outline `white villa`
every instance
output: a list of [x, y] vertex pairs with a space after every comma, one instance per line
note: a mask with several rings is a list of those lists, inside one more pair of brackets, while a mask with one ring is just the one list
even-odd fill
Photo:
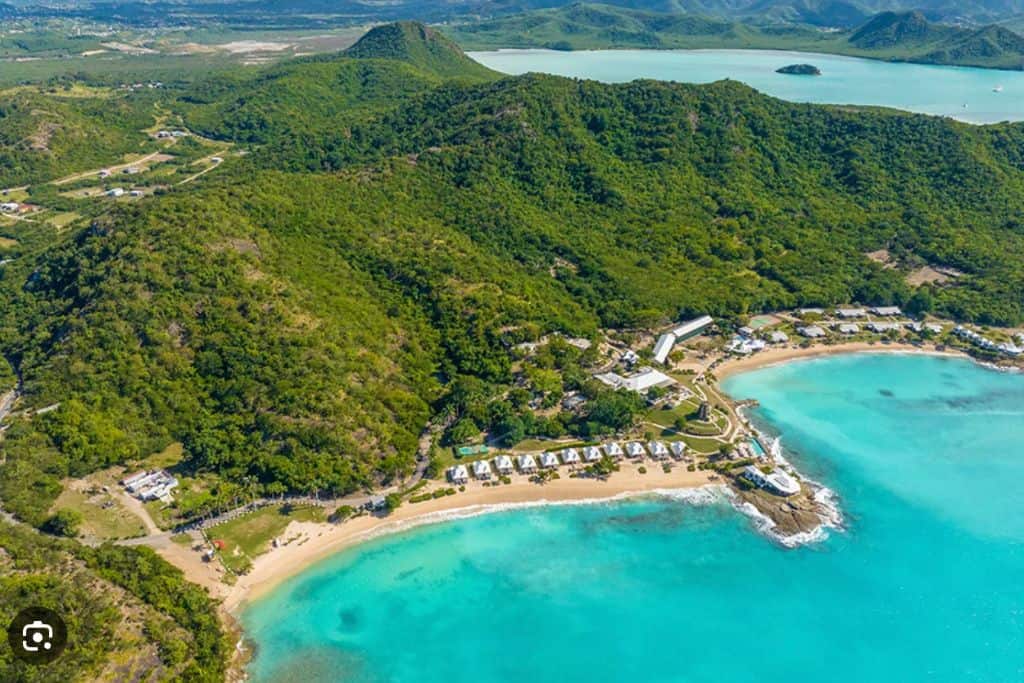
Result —
[[617, 458], [622, 457], [623, 451], [621, 447], [617, 442], [611, 442], [603, 445], [603, 449], [608, 456], [612, 458]]
[[826, 336], [825, 330], [819, 326], [814, 325], [797, 328], [798, 333], [807, 338], [821, 338]]
[[583, 457], [586, 462], [595, 462], [601, 460], [601, 452], [599, 448], [594, 446], [588, 446], [583, 448]]
[[663, 459], [669, 456], [669, 452], [665, 444], [659, 441], [652, 441], [648, 443], [648, 448], [653, 458], [658, 459]]
[[480, 460], [472, 463], [472, 466], [474, 477], [479, 480], [489, 480], [493, 474], [489, 464], [486, 460]]
[[900, 308], [896, 306], [879, 306], [870, 308], [870, 312], [876, 315], [887, 317], [899, 316], [903, 314]]
[[679, 458], [683, 458], [686, 452], [687, 448], [685, 443], [681, 441], [673, 441], [675, 442], [670, 442], [669, 447], [674, 457]]
[[520, 455], [518, 458], [518, 467], [521, 473], [532, 473], [537, 471], [537, 465], [536, 461], [532, 455]]
[[839, 332], [846, 335], [850, 335], [857, 334], [860, 328], [856, 323], [843, 323], [838, 326]]
[[638, 442], [629, 442], [626, 447], [626, 451], [629, 457], [641, 457], [645, 455], [645, 451], [643, 446]]
[[713, 323], [713, 317], [704, 315], [681, 324], [672, 330], [660, 336], [655, 345], [653, 354], [654, 360], [660, 364], [664, 364], [677, 341], [682, 341], [699, 334]]
[[769, 338], [770, 342], [776, 344], [785, 343], [789, 341], [789, 337], [786, 333], [779, 331], [775, 331], [770, 333]]
[[560, 464], [559, 459], [554, 453], [546, 452], [541, 455], [540, 460], [540, 467], [546, 469], [557, 468]]
[[456, 484], [467, 484], [469, 479], [468, 472], [465, 466], [460, 464], [449, 468], [448, 473], [449, 482]]
[[862, 308], [840, 308], [835, 310], [838, 317], [846, 319], [866, 317], [867, 311]]
[[578, 451], [574, 448], [567, 448], [562, 451], [562, 459], [565, 464], [576, 464], [580, 462], [580, 457]]
[[744, 477], [759, 487], [773, 492], [783, 496], [789, 496], [794, 495], [800, 491], [799, 483], [792, 477], [788, 474], [781, 470], [777, 469], [766, 475], [759, 469], [749, 464], [743, 471]]
[[877, 333], [882, 333], [900, 329], [900, 325], [895, 322], [870, 322], [865, 326], [870, 330]]
[[514, 470], [512, 461], [510, 457], [506, 455], [499, 455], [494, 460], [495, 467], [501, 476], [506, 476], [512, 474]]

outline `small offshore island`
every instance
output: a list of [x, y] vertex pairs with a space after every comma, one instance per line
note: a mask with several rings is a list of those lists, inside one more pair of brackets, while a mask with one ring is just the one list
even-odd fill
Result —
[[778, 68], [775, 73], [790, 75], [817, 76], [823, 75], [822, 74], [821, 70], [816, 66], [809, 64], [793, 64]]

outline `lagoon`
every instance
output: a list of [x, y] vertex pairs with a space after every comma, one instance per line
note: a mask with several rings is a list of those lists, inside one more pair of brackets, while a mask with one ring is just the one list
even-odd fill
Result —
[[[948, 116], [974, 123], [988, 123], [1024, 120], [1024, 72], [901, 63], [822, 54], [764, 50], [602, 50], [566, 52], [537, 49], [470, 52], [472, 58], [497, 71], [510, 74], [537, 72], [617, 83], [643, 78], [694, 83], [705, 83], [725, 79], [739, 80], [768, 95], [795, 102], [884, 106], [920, 113]], [[796, 63], [809, 63], [819, 67], [824, 75], [814, 77], [778, 74], [775, 69]], [[1001, 85], [1003, 92], [994, 92]]]
[[781, 438], [793, 463], [837, 491], [847, 526], [821, 542], [790, 550], [771, 542], [721, 497], [702, 495], [512, 510], [417, 528], [354, 547], [313, 566], [248, 607], [240, 617], [258, 651], [249, 669], [254, 681], [436, 682], [622, 680], [746, 683], [801, 680], [847, 682], [1003, 683], [1024, 678], [1024, 519], [1019, 484], [1024, 475], [1024, 375], [994, 372], [965, 360], [908, 355], [859, 354], [800, 361], [730, 377], [723, 386], [733, 397], [756, 397], [761, 404], [753, 419]]

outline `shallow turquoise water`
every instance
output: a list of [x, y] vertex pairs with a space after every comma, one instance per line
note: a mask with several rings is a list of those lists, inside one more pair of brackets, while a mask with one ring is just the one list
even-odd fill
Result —
[[[821, 54], [756, 50], [606, 50], [565, 52], [545, 50], [501, 50], [470, 53], [474, 59], [495, 70], [510, 74], [536, 72], [614, 82], [627, 82], [639, 78], [703, 83], [726, 79], [738, 80], [772, 96], [798, 102], [887, 106], [922, 113], [950, 116], [975, 123], [1024, 120], [1024, 72], [897, 63]], [[823, 70], [820, 77], [802, 77], [775, 73], [776, 69], [794, 63], [811, 63]], [[997, 86], [1003, 86], [1003, 92], [993, 92]]]
[[242, 622], [259, 649], [251, 670], [255, 681], [670, 681], [734, 683], [760, 681], [1014, 682], [1024, 678], [1024, 376], [997, 373], [960, 360], [888, 355], [858, 355], [795, 363], [737, 376], [726, 383], [733, 396], [761, 399], [758, 419], [778, 431], [793, 462], [837, 491], [849, 526], [818, 544], [787, 551], [754, 532], [750, 521], [723, 503], [696, 505], [665, 499], [509, 511], [415, 529], [344, 552], [306, 571], [245, 611]]

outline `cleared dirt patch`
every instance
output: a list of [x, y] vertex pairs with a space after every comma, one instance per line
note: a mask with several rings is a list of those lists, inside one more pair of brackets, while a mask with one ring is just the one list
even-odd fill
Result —
[[963, 274], [954, 269], [948, 268], [935, 268], [931, 266], [925, 266], [908, 274], [906, 278], [907, 283], [913, 286], [919, 286], [925, 284], [941, 284], [954, 279]]

